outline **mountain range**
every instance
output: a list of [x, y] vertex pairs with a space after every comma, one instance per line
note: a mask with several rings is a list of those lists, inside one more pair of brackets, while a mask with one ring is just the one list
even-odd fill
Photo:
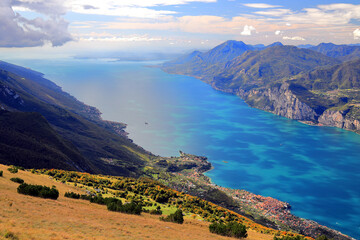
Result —
[[[359, 70], [360, 56], [360, 46], [338, 45], [330, 43], [323, 43], [316, 46], [307, 46], [303, 47], [287, 46], [277, 43], [261, 48], [255, 48], [242, 42], [228, 41], [204, 53], [196, 52], [165, 63], [161, 67], [164, 71], [175, 74], [181, 74], [196, 77], [209, 84], [218, 90], [239, 95], [251, 106], [283, 116], [311, 124], [338, 127], [353, 131], [360, 132], [359, 85], [360, 74]], [[217, 56], [211, 59], [207, 56]]]

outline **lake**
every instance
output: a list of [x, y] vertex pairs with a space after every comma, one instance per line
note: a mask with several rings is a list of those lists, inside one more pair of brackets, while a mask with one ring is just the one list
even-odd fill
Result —
[[136, 143], [155, 154], [166, 156], [178, 156], [178, 149], [188, 153], [207, 156], [215, 168], [207, 174], [215, 184], [227, 187], [243, 189], [266, 196], [270, 196], [290, 203], [293, 208], [292, 212], [298, 216], [311, 219], [356, 238], [360, 238], [360, 135], [335, 128], [310, 126], [249, 107], [238, 97], [213, 90], [209, 85], [191, 77], [167, 74], [156, 68], [145, 67], [155, 63], [129, 62], [111, 62], [99, 60], [60, 60], [40, 61], [18, 60], [13, 62], [44, 73], [47, 78], [55, 82], [80, 100], [101, 110], [104, 119], [123, 122], [128, 124], [129, 137]]

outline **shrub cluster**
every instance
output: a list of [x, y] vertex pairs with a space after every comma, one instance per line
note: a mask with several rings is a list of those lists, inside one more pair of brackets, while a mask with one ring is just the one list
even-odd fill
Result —
[[22, 184], [23, 182], [24, 184], [24, 180], [20, 178], [17, 177], [9, 179], [14, 182]]
[[318, 237], [317, 236], [316, 240], [332, 240], [330, 239], [326, 236], [324, 235], [322, 235]]
[[168, 215], [170, 216], [164, 217], [160, 217], [160, 220], [167, 222], [172, 222], [180, 224], [183, 224], [184, 220], [183, 218], [183, 214], [181, 209], [179, 209], [173, 214]]
[[23, 194], [37, 197], [54, 199], [55, 201], [59, 196], [59, 191], [53, 186], [52, 188], [46, 187], [48, 186], [34, 185], [23, 183], [17, 188], [17, 192]]
[[64, 197], [78, 199], [80, 199], [80, 194], [79, 194], [72, 192], [66, 192], [64, 195]]
[[18, 172], [18, 168], [14, 166], [10, 166], [7, 170], [11, 173], [15, 173], [14, 174]]
[[130, 214], [140, 215], [142, 211], [142, 206], [138, 204], [135, 202], [128, 203], [123, 205], [121, 201], [122, 200], [115, 199], [118, 201], [113, 201], [108, 203], [107, 205], [107, 209], [110, 211], [114, 211], [119, 212]]
[[213, 223], [209, 226], [209, 229], [212, 234], [213, 233], [224, 236], [239, 238], [246, 238], [247, 236], [247, 231], [245, 226], [240, 223], [236, 222], [230, 222], [226, 224], [220, 223], [215, 223], [217, 222]]
[[3, 175], [3, 171], [0, 171], [0, 177], [4, 176]]
[[305, 240], [305, 238], [299, 235], [295, 236], [286, 236], [280, 237], [274, 236], [274, 238], [272, 239], [277, 240]]

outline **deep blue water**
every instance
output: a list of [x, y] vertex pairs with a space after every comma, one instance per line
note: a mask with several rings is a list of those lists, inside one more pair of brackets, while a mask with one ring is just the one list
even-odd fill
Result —
[[207, 156], [215, 168], [207, 173], [214, 183], [227, 187], [245, 189], [258, 194], [274, 197], [290, 203], [293, 208], [292, 212], [296, 215], [314, 220], [356, 238], [360, 238], [360, 135], [335, 128], [309, 126], [249, 107], [238, 97], [216, 91], [206, 84], [191, 77], [167, 74], [156, 68], [143, 67], [148, 63], [126, 63], [89, 60], [27, 61], [18, 60], [17, 63], [45, 73], [47, 78], [51, 79], [80, 100], [97, 107], [103, 112], [103, 119], [127, 122], [129, 135], [136, 143], [156, 154], [167, 156], [178, 156], [178, 150]]

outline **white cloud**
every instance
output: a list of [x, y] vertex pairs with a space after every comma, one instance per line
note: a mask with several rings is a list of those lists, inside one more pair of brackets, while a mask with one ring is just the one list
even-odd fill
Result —
[[267, 16], [274, 17], [278, 17], [285, 16], [289, 14], [292, 14], [291, 10], [287, 9], [271, 9], [273, 10], [269, 10], [259, 11], [255, 12], [255, 14]]
[[[54, 46], [60, 46], [73, 39], [68, 31], [68, 23], [61, 17], [66, 11], [62, 4], [61, 0], [33, 1], [34, 0], [1, 0], [0, 5], [0, 29], [2, 33], [0, 36], [0, 47], [28, 47], [41, 46], [49, 42]], [[32, 19], [28, 19], [24, 17], [19, 13], [15, 12], [13, 8], [30, 10], [45, 15], [43, 18], [39, 17]]]
[[[118, 7], [151, 7], [160, 6], [181, 5], [188, 4], [193, 2], [197, 2], [212, 3], [218, 1], [216, 0], [120, 0], [122, 1], [116, 0], [100, 0], [102, 1], [96, 0], [67, 0], [69, 4], [74, 4], [86, 6], [102, 7], [111, 6], [115, 8]], [[30, 1], [32, 0], [27, 0]]]
[[245, 25], [243, 31], [239, 34], [243, 35], [248, 36], [252, 35], [252, 31], [256, 31], [256, 30], [253, 26]]
[[250, 3], [246, 4], [242, 4], [245, 6], [252, 8], [275, 8], [280, 7], [282, 6], [276, 5], [272, 5], [264, 3]]
[[360, 29], [357, 29], [353, 31], [354, 40], [355, 39], [360, 39]]
[[290, 37], [284, 36], [283, 39], [286, 40], [302, 41], [305, 41], [306, 39], [302, 37], [298, 36]]
[[171, 15], [177, 13], [174, 11], [168, 11], [151, 9], [151, 7], [165, 6], [176, 5], [180, 5], [187, 4], [193, 2], [202, 2], [207, 3], [216, 2], [216, 0], [145, 0], [121, 0], [117, 1], [113, 0], [67, 0], [66, 5], [70, 11], [83, 14], [107, 15], [111, 16], [128, 17], [151, 18], [156, 18], [168, 15]]
[[282, 35], [283, 33], [283, 31], [277, 30], [276, 32], [275, 30], [275, 35]]

